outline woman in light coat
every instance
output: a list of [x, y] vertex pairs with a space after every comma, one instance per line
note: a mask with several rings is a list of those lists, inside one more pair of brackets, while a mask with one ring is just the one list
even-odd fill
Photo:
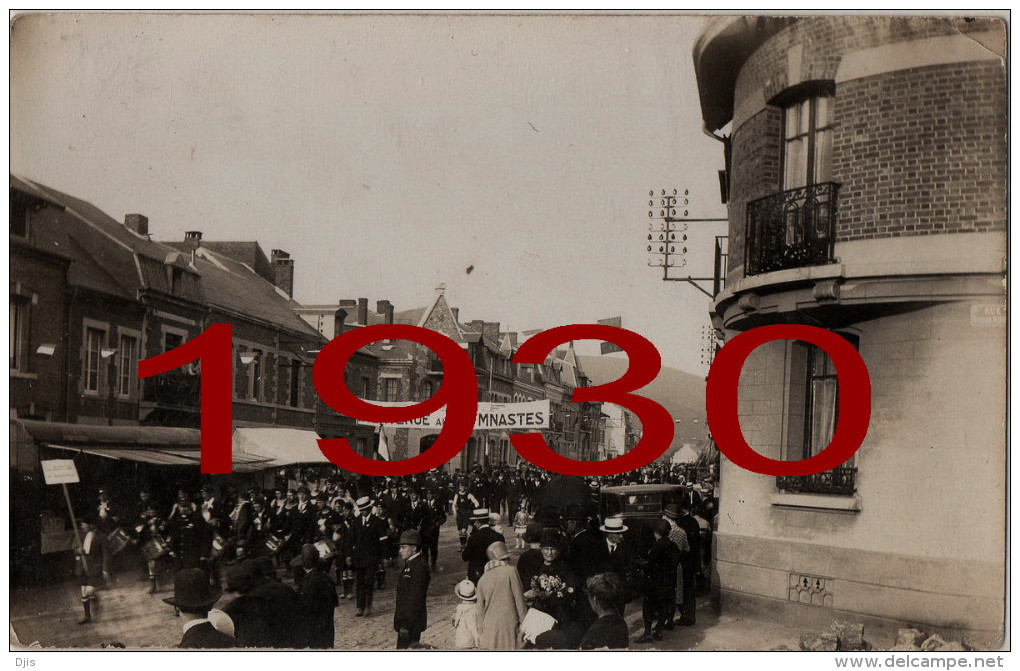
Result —
[[479, 618], [479, 648], [491, 650], [512, 650], [520, 648], [519, 626], [527, 611], [522, 586], [516, 569], [507, 562], [511, 554], [504, 542], [497, 541], [488, 546], [487, 555], [490, 560], [486, 565], [477, 587]]

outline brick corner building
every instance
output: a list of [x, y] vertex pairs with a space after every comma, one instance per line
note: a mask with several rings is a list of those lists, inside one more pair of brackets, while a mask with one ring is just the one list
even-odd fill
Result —
[[[705, 128], [721, 140], [726, 156], [730, 248], [726, 285], [711, 308], [714, 325], [729, 337], [758, 326], [780, 323], [820, 326], [840, 334], [856, 347], [871, 373], [872, 412], [868, 434], [854, 457], [832, 472], [802, 477], [771, 477], [750, 472], [724, 460], [716, 557], [717, 585], [724, 608], [750, 608], [826, 629], [834, 619], [865, 621], [873, 632], [913, 623], [948, 636], [969, 634], [993, 647], [1002, 639], [1004, 622], [1006, 353], [1005, 301], [1007, 113], [1003, 22], [941, 18], [820, 16], [811, 18], [725, 17], [713, 19], [696, 43], [693, 55]], [[752, 448], [771, 459], [794, 460], [810, 457], [828, 446], [837, 422], [838, 389], [831, 361], [821, 349], [801, 341], [774, 341], [755, 350], [742, 369], [739, 408], [742, 431]]]

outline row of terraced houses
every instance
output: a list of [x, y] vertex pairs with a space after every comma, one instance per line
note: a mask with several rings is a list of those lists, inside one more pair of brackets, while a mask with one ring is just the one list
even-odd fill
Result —
[[[169, 498], [171, 489], [198, 478], [201, 368], [196, 364], [140, 380], [137, 362], [178, 347], [217, 322], [232, 324], [233, 390], [233, 472], [270, 475], [279, 466], [325, 463], [314, 439], [344, 437], [362, 456], [377, 458], [378, 428], [339, 414], [318, 399], [311, 376], [314, 357], [330, 339], [344, 332], [371, 324], [404, 323], [435, 330], [462, 345], [478, 373], [479, 401], [506, 402], [549, 399], [551, 410], [547, 440], [559, 453], [575, 458], [603, 458], [604, 418], [597, 403], [570, 404], [572, 389], [589, 384], [571, 345], [552, 353], [542, 365], [520, 365], [509, 361], [524, 335], [500, 331], [499, 322], [462, 321], [440, 285], [426, 307], [396, 312], [390, 301], [342, 300], [332, 305], [302, 306], [293, 300], [294, 258], [277, 249], [267, 256], [256, 241], [205, 241], [200, 231], [187, 232], [184, 240], [158, 243], [145, 215], [128, 214], [119, 222], [89, 203], [19, 176], [10, 176], [10, 394], [12, 547], [17, 567], [44, 566], [38, 560], [45, 537], [41, 510], [58, 516], [63, 505], [58, 487], [44, 485], [39, 461], [74, 458], [83, 484], [71, 490], [84, 503], [99, 485], [124, 489], [129, 501], [135, 487], [146, 486]], [[395, 340], [374, 343], [354, 353], [344, 373], [349, 389], [366, 400], [422, 401], [438, 389], [443, 369], [436, 354], [416, 342]], [[505, 431], [477, 431], [448, 469], [517, 463]], [[397, 429], [387, 431], [389, 459], [404, 459], [430, 447], [436, 433]]]

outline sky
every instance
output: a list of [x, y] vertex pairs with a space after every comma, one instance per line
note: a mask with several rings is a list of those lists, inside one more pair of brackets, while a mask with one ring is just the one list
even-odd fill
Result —
[[[701, 375], [702, 327], [708, 324], [709, 298], [687, 283], [662, 281], [662, 269], [647, 266], [648, 190], [688, 190], [690, 218], [725, 218], [716, 172], [723, 167], [722, 144], [702, 132], [691, 46], [707, 19], [693, 16], [246, 15], [59, 14], [26, 16], [14, 22], [11, 34], [11, 172], [93, 203], [120, 221], [127, 212], [146, 214], [154, 240], [182, 240], [185, 231], [200, 230], [206, 240], [257, 240], [265, 250], [284, 249], [295, 259], [295, 299], [304, 304], [333, 304], [344, 298], [390, 299], [397, 311], [428, 305], [439, 283], [463, 320], [499, 321], [505, 330], [539, 329], [621, 315], [623, 326], [651, 340], [667, 365]], [[726, 234], [724, 223], [691, 223], [688, 267], [695, 277], [711, 277], [714, 235]], [[581, 353], [594, 353], [594, 343], [581, 343]]]

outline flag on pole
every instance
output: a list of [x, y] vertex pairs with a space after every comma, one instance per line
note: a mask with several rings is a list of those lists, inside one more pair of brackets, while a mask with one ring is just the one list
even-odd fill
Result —
[[[624, 349], [614, 343], [608, 342], [602, 342], [600, 345], [600, 353], [603, 355], [616, 352], [621, 352], [625, 351]], [[599, 319], [597, 324], [604, 325], [613, 326], [618, 328], [622, 328], [622, 317], [611, 317], [604, 319]]]
[[390, 457], [382, 424], [379, 424], [379, 438], [377, 450], [377, 454], [381, 457], [382, 460], [389, 461]]

